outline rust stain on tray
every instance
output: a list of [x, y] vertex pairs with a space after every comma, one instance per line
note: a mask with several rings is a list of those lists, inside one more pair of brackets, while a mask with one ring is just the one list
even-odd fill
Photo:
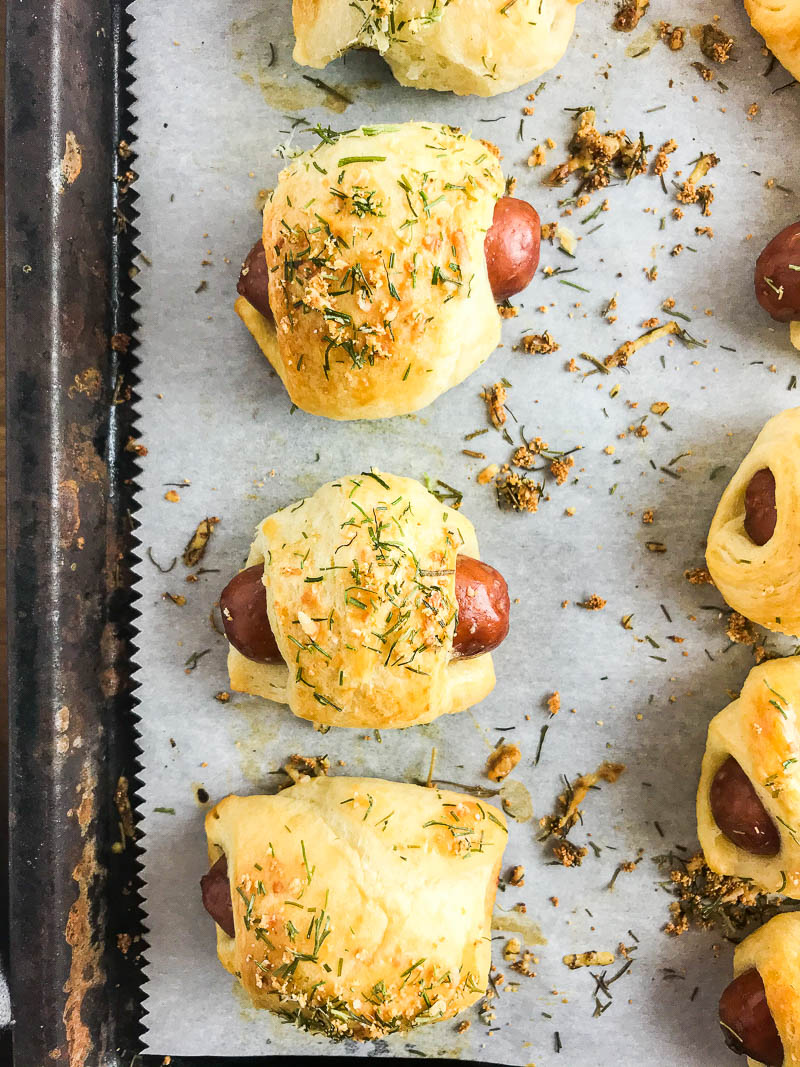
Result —
[[89, 1029], [82, 1017], [82, 1006], [87, 993], [104, 983], [104, 977], [101, 965], [102, 945], [93, 940], [93, 925], [90, 913], [90, 889], [101, 872], [97, 860], [97, 847], [94, 835], [89, 833], [94, 814], [96, 782], [87, 765], [83, 768], [79, 786], [80, 800], [74, 812], [79, 824], [84, 844], [79, 862], [73, 870], [72, 876], [78, 887], [78, 895], [70, 910], [65, 929], [65, 940], [72, 950], [69, 977], [64, 987], [67, 997], [63, 1014], [70, 1067], [85, 1067], [93, 1050], [93, 1044]]
[[66, 132], [65, 143], [65, 150], [60, 165], [60, 187], [59, 192], [63, 195], [66, 191], [78, 178], [82, 169], [82, 148], [74, 132], [70, 130]]

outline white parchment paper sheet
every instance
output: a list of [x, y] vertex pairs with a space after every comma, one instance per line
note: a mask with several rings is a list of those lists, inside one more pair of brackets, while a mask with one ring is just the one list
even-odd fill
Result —
[[[737, 0], [718, 5], [655, 3], [633, 35], [611, 31], [612, 5], [587, 1], [578, 11], [578, 32], [564, 61], [549, 74], [518, 139], [527, 88], [490, 101], [399, 88], [374, 54], [355, 53], [317, 73], [293, 66], [289, 0], [139, 0], [133, 5], [140, 246], [140, 430], [146, 449], [136, 518], [143, 549], [167, 565], [204, 515], [221, 517], [203, 565], [217, 570], [188, 585], [181, 561], [166, 575], [145, 558], [138, 568], [141, 618], [138, 645], [145, 898], [147, 921], [145, 1047], [158, 1054], [341, 1054], [337, 1047], [253, 1011], [216, 959], [213, 926], [201, 907], [198, 881], [207, 864], [199, 786], [215, 801], [229, 793], [277, 789], [281, 762], [292, 752], [329, 754], [334, 771], [424, 781], [433, 745], [440, 778], [482, 784], [486, 756], [501, 735], [520, 743], [524, 756], [514, 775], [531, 790], [537, 819], [551, 810], [562, 780], [612, 758], [628, 764], [621, 781], [591, 794], [575, 841], [598, 844], [579, 871], [553, 866], [549, 847], [536, 842], [537, 821], [512, 826], [506, 859], [526, 866], [525, 886], [499, 895], [500, 910], [522, 900], [546, 936], [534, 977], [500, 998], [492, 1033], [476, 1019], [464, 1035], [450, 1022], [349, 1052], [360, 1055], [441, 1055], [515, 1064], [728, 1064], [715, 1019], [716, 998], [730, 975], [730, 948], [711, 952], [719, 936], [664, 936], [667, 900], [651, 857], [676, 844], [694, 848], [694, 793], [707, 722], [738, 688], [752, 662], [751, 650], [727, 642], [716, 591], [686, 583], [683, 569], [702, 563], [704, 538], [718, 495], [765, 419], [800, 397], [787, 389], [799, 358], [752, 298], [751, 267], [765, 240], [799, 214], [797, 195], [765, 187], [768, 177], [789, 188], [796, 184], [800, 94], [780, 67], [764, 78], [767, 62]], [[369, 423], [331, 423], [291, 409], [284, 391], [231, 308], [240, 263], [260, 231], [258, 191], [273, 185], [281, 163], [275, 145], [315, 143], [294, 120], [351, 128], [357, 124], [421, 118], [458, 124], [501, 145], [506, 169], [548, 222], [558, 218], [558, 201], [574, 191], [544, 188], [540, 179], [563, 157], [574, 122], [567, 108], [593, 103], [601, 124], [643, 134], [655, 148], [672, 136], [680, 143], [672, 164], [686, 175], [701, 150], [718, 152], [712, 217], [688, 205], [682, 223], [669, 218], [675, 202], [653, 175], [604, 191], [565, 221], [582, 237], [575, 262], [545, 244], [541, 264], [578, 269], [565, 277], [583, 290], [537, 276], [487, 367], [416, 416]], [[326, 481], [370, 466], [440, 479], [464, 490], [464, 511], [477, 526], [483, 557], [503, 569], [514, 599], [511, 635], [495, 656], [499, 685], [474, 711], [403, 732], [336, 731], [322, 736], [281, 707], [237, 696], [224, 706], [213, 695], [226, 688], [225, 645], [207, 621], [220, 589], [244, 559], [257, 521]], [[468, 446], [502, 463], [511, 451], [494, 430], [466, 444], [463, 435], [487, 424], [479, 389], [505, 375], [512, 384], [507, 402], [520, 424], [561, 450], [581, 445], [572, 479], [531, 517], [499, 512], [492, 491], [474, 480], [483, 463], [460, 454]], [[636, 353], [627, 371], [586, 377], [565, 372], [565, 361], [586, 351], [603, 358], [654, 314], [672, 296], [706, 350], [659, 344]], [[695, 40], [675, 54], [654, 38], [658, 18], [692, 27], [717, 12], [739, 42], [735, 58], [705, 84], [690, 65], [702, 58]], [[592, 975], [564, 968], [562, 954], [635, 943], [636, 959], [601, 1018], [593, 1018]], [[552, 356], [528, 356], [512, 349], [523, 332], [546, 328], [561, 346]], [[656, 401], [668, 401], [667, 429], [651, 414], [648, 437], [618, 437]], [[301, 74], [319, 76], [355, 101], [339, 115]], [[562, 694], [537, 766], [532, 763], [552, 691]], [[557, 142], [543, 170], [524, 166], [530, 150], [550, 136]], [[642, 848], [644, 860], [606, 889], [616, 866]], [[609, 601], [604, 611], [590, 614], [574, 605], [593, 592]], [[606, 324], [600, 312], [617, 291], [618, 322]], [[607, 195], [611, 209], [586, 225], [581, 222]], [[186, 480], [177, 504], [165, 500], [168, 484]], [[187, 596], [183, 608], [161, 598], [165, 592]], [[184, 667], [192, 652], [206, 652], [191, 672]], [[663, 555], [646, 550], [646, 540], [666, 543]], [[644, 508], [656, 510], [652, 527], [640, 523]], [[762, 109], [751, 123], [745, 110], [756, 101]], [[714, 241], [693, 231], [710, 223]]]

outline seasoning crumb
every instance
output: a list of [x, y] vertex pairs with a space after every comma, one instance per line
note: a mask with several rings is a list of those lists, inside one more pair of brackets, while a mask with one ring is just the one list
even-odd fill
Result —
[[517, 744], [503, 744], [493, 750], [488, 759], [486, 773], [488, 778], [493, 781], [501, 781], [509, 774], [518, 763], [521, 758], [521, 752]]
[[704, 929], [718, 928], [729, 939], [740, 941], [742, 931], [760, 926], [780, 910], [776, 898], [760, 892], [751, 881], [715, 873], [706, 865], [702, 852], [698, 851], [688, 860], [672, 852], [653, 858], [660, 868], [667, 871], [677, 899], [669, 904], [671, 919], [664, 927], [665, 932], [677, 937], [693, 927]]
[[515, 510], [533, 513], [538, 510], [539, 502], [543, 493], [543, 485], [525, 476], [519, 475], [513, 472], [509, 472], [496, 482], [497, 495], [500, 506], [508, 506]]
[[699, 567], [690, 569], [684, 571], [684, 576], [692, 585], [702, 585], [706, 584], [714, 586], [714, 583], [709, 571], [706, 567]]
[[557, 351], [560, 346], [553, 339], [548, 330], [541, 334], [529, 334], [522, 337], [521, 344], [523, 351], [528, 354], [548, 354]]
[[648, 525], [653, 524], [655, 515], [654, 510], [655, 509], [649, 508], [643, 511], [642, 515], [641, 520], [643, 524]]
[[560, 709], [561, 705], [561, 700], [559, 691], [555, 691], [547, 698], [547, 706], [548, 710], [551, 715], [556, 715]]
[[700, 50], [705, 56], [716, 63], [723, 64], [728, 61], [732, 49], [736, 40], [719, 27], [712, 24], [707, 24], [702, 27], [702, 34], [700, 44]]
[[726, 629], [726, 633], [730, 641], [736, 643], [754, 645], [756, 641], [756, 636], [752, 624], [744, 616], [735, 611], [730, 614]]
[[617, 10], [612, 23], [613, 28], [621, 32], [631, 32], [639, 23], [649, 6], [649, 0], [626, 0]]
[[525, 869], [523, 865], [515, 865], [510, 872], [507, 880], [510, 885], [520, 887], [524, 885]]
[[181, 498], [178, 493], [175, 489], [169, 489], [164, 495], [164, 499], [170, 502], [179, 502]]
[[666, 22], [661, 21], [659, 25], [659, 35], [661, 39], [665, 41], [671, 50], [676, 51], [683, 49], [685, 42], [686, 28], [682, 26], [673, 26]]
[[505, 386], [500, 382], [498, 382], [482, 391], [481, 395], [485, 402], [487, 407], [487, 412], [492, 423], [497, 428], [503, 427], [508, 417], [505, 410], [506, 392]]
[[298, 754], [291, 754], [283, 765], [283, 769], [295, 784], [299, 782], [314, 778], [327, 776], [330, 768], [328, 756], [305, 756]]
[[598, 611], [604, 609], [607, 603], [608, 602], [597, 594], [591, 594], [584, 602], [576, 602], [577, 606], [589, 611]]
[[458, 1033], [464, 1033], [469, 1029], [471, 1025], [471, 1021], [468, 1019], [464, 1019], [457, 1025], [456, 1029]]
[[228, 691], [223, 690], [216, 693], [215, 698], [218, 702], [224, 704], [230, 702], [231, 696]]

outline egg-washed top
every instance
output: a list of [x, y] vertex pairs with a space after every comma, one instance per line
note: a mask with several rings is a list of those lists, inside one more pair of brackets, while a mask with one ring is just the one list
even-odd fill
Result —
[[374, 1038], [458, 1013], [485, 993], [490, 957], [492, 907], [507, 833], [503, 813], [484, 802], [452, 792], [372, 779], [336, 777], [306, 780], [274, 796], [226, 797], [206, 817], [210, 864], [226, 853], [232, 895], [235, 939], [217, 929], [218, 953], [223, 966], [239, 977], [255, 1005], [278, 1011], [309, 1029], [335, 1037]]
[[[698, 835], [708, 863], [713, 870], [751, 879], [766, 890], [800, 898], [800, 657], [789, 657], [768, 661], [751, 669], [738, 698], [711, 720], [698, 791]], [[710, 807], [710, 787], [716, 773], [729, 756], [733, 756], [745, 772], [779, 832], [781, 849], [775, 857], [754, 855], [739, 848], [724, 835], [715, 822]]]
[[293, 0], [293, 17], [297, 43], [293, 55], [300, 64], [321, 67], [351, 47], [373, 48], [385, 56], [400, 83], [418, 87], [488, 97], [514, 89], [554, 66], [565, 52], [574, 26], [575, 10], [579, 0], [473, 0]]
[[488, 278], [483, 242], [505, 182], [492, 149], [448, 126], [427, 123], [365, 127], [340, 135], [325, 130], [317, 147], [294, 159], [281, 175], [263, 216], [263, 240], [269, 271], [269, 301], [276, 322], [281, 375], [292, 400], [305, 410], [335, 418], [378, 417], [417, 409], [470, 373], [498, 345], [500, 322]]
[[[751, 969], [757, 969], [762, 980], [769, 1008], [783, 1045], [784, 1054], [783, 1067], [798, 1067], [800, 1063], [800, 967], [800, 914], [793, 912], [775, 916], [737, 945], [734, 955], [734, 973], [737, 977]], [[759, 1061], [747, 1057], [748, 1067], [759, 1067]]]
[[[800, 636], [800, 452], [800, 406], [779, 413], [767, 421], [723, 493], [713, 518], [707, 540], [706, 559], [713, 581], [728, 604], [747, 618], [770, 630]], [[772, 537], [763, 546], [755, 545], [744, 529], [746, 489], [753, 475], [762, 468], [769, 468], [774, 476], [777, 519]]]
[[477, 554], [474, 530], [466, 518], [443, 505], [417, 481], [382, 472], [371, 471], [324, 485], [313, 495], [265, 519], [258, 529], [249, 562], [262, 558], [270, 622], [289, 672], [286, 698], [295, 713], [304, 718], [344, 725], [403, 725], [449, 710], [450, 666], [457, 609], [455, 594], [456, 555], [463, 550]]

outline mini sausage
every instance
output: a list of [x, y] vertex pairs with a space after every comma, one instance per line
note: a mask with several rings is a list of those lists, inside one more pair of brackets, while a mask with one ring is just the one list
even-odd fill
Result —
[[[500, 302], [524, 290], [532, 279], [538, 266], [540, 247], [540, 222], [538, 214], [528, 202], [511, 197], [501, 197], [495, 204], [493, 222], [485, 237], [484, 247], [490, 283], [495, 300]], [[268, 297], [268, 270], [263, 243], [260, 239], [248, 253], [237, 286], [237, 292], [265, 317], [272, 318]]]
[[[457, 556], [455, 577], [458, 620], [454, 638], [453, 655], [458, 658], [469, 658], [494, 649], [505, 639], [509, 628], [510, 603], [506, 581], [495, 568], [471, 557]], [[227, 638], [236, 649], [247, 658], [261, 663], [280, 662], [282, 658], [269, 623], [266, 602], [266, 591], [262, 582], [263, 564], [258, 564], [240, 572], [227, 585], [219, 598], [223, 624]]]
[[538, 214], [530, 204], [517, 198], [501, 197], [495, 205], [492, 225], [485, 236], [484, 247], [489, 278], [495, 300], [501, 302], [521, 292], [531, 281], [538, 267], [540, 247], [540, 222]]
[[471, 658], [497, 648], [507, 636], [509, 625], [510, 601], [506, 582], [501, 573], [491, 566], [473, 558], [459, 555], [456, 564], [456, 596], [458, 607], [458, 618], [453, 643], [454, 658]]
[[281, 662], [281, 655], [268, 621], [266, 591], [262, 581], [264, 564], [257, 564], [238, 573], [227, 585], [220, 596], [220, 607], [223, 625], [228, 640], [247, 659], [260, 663]]
[[237, 285], [237, 291], [258, 311], [265, 317], [272, 320], [273, 316], [269, 305], [268, 286], [269, 271], [266, 260], [263, 242], [260, 238], [257, 243], [252, 247], [244, 262]]
[[232, 901], [229, 882], [226, 856], [223, 854], [200, 880], [203, 906], [215, 921], [230, 938], [235, 936]]
[[752, 476], [745, 493], [745, 513], [744, 528], [751, 540], [758, 546], [762, 546], [770, 540], [774, 532], [777, 520], [776, 499], [776, 485], [774, 476], [769, 468], [762, 468]]
[[756, 296], [761, 306], [777, 321], [786, 322], [800, 320], [800, 252], [800, 220], [786, 227], [769, 242], [757, 260], [754, 279]]
[[785, 1052], [768, 1004], [763, 981], [757, 969], [753, 968], [742, 973], [729, 984], [723, 992], [719, 1004], [719, 1018], [727, 1046], [738, 1054], [743, 1054], [769, 1067], [782, 1067]]
[[762, 856], [776, 856], [781, 849], [780, 834], [757, 794], [750, 780], [738, 762], [731, 756], [726, 760], [715, 774], [710, 787], [710, 808], [715, 821], [724, 835], [735, 845], [752, 854]]

